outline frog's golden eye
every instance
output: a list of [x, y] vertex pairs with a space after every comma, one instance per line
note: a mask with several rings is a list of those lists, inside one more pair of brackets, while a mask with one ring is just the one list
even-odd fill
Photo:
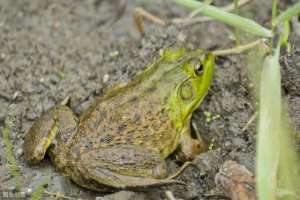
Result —
[[195, 74], [197, 75], [201, 75], [203, 73], [204, 67], [202, 63], [200, 61], [199, 63], [195, 65], [194, 70], [195, 68]]
[[190, 81], [188, 80], [186, 81], [184, 81], [181, 86], [179, 90], [179, 94], [182, 100], [189, 100], [193, 99], [194, 95], [194, 89]]

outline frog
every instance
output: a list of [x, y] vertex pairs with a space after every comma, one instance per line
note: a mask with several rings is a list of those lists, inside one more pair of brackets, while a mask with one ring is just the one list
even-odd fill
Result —
[[96, 191], [138, 190], [161, 185], [181, 183], [183, 182], [175, 179], [175, 174], [181, 174], [180, 168], [173, 176], [167, 174], [166, 160], [173, 152], [186, 164], [205, 149], [205, 144], [191, 135], [190, 123], [192, 114], [200, 105], [209, 90], [214, 70], [214, 54], [201, 50], [187, 50], [183, 48], [167, 48], [156, 60], [130, 81], [126, 83], [121, 83], [107, 90], [105, 94], [99, 97], [78, 117], [73, 112], [67, 100], [59, 103], [41, 114], [33, 123], [24, 140], [24, 158], [31, 164], [37, 164], [47, 156], [56, 169], [81, 187]]

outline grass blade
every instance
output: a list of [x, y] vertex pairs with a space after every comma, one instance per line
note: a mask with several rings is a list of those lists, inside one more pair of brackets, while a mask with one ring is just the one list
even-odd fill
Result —
[[282, 23], [286, 21], [288, 21], [294, 16], [300, 13], [300, 2], [297, 3], [282, 13], [276, 18], [274, 20], [272, 23], [272, 26], [275, 26]]
[[17, 163], [14, 156], [13, 151], [13, 146], [10, 140], [10, 133], [12, 125], [12, 122], [7, 119], [8, 120], [5, 120], [4, 126], [2, 131], [3, 137], [3, 141], [6, 147], [6, 151], [9, 168], [11, 174], [14, 180], [16, 188], [16, 191], [20, 191], [21, 184], [20, 181], [19, 177], [20, 177], [18, 170]]
[[45, 185], [46, 187], [50, 181], [50, 177], [46, 177], [35, 189], [31, 195], [31, 196], [30, 200], [38, 200], [42, 198], [42, 195], [45, 189]]
[[277, 173], [280, 155], [280, 141], [279, 139], [281, 123], [281, 83], [280, 76], [279, 53], [280, 51], [278, 46], [274, 56], [270, 56], [266, 58], [264, 64], [261, 75], [260, 90], [260, 104], [257, 146], [257, 162], [256, 167], [258, 199], [276, 200], [277, 177]]
[[299, 181], [300, 177], [299, 164], [299, 160], [293, 140], [292, 127], [286, 109], [283, 108], [281, 94], [281, 80], [279, 59], [280, 49], [280, 43], [279, 43], [274, 55], [270, 56], [265, 59], [264, 65], [261, 73], [260, 90], [259, 96], [260, 101], [259, 120], [257, 142], [256, 183], [258, 199], [262, 200], [266, 199], [271, 200], [289, 200], [300, 199], [300, 185]]
[[181, 5], [194, 10], [199, 8], [203, 6], [203, 8], [201, 11], [202, 14], [229, 25], [236, 27], [253, 34], [263, 37], [272, 37], [272, 32], [269, 30], [260, 25], [254, 21], [225, 11], [216, 7], [208, 5], [204, 5], [201, 2], [192, 0], [172, 0], [175, 2]]

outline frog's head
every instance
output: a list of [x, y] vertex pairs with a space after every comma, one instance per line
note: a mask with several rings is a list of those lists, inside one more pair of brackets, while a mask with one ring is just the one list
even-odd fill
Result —
[[177, 129], [181, 129], [188, 121], [191, 115], [199, 106], [209, 89], [211, 82], [213, 74], [214, 68], [214, 56], [210, 53], [206, 53], [202, 51], [196, 51], [186, 52], [182, 49], [178, 51], [170, 51], [165, 52], [165, 57], [173, 62], [177, 72], [175, 73], [169, 73], [169, 77], [167, 77], [171, 85], [169, 87], [169, 95], [167, 103], [167, 106], [169, 110], [169, 114], [173, 122]]

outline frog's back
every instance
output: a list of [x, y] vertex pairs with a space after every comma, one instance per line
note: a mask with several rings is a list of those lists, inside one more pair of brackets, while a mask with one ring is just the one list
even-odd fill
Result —
[[83, 152], [93, 148], [98, 148], [124, 144], [132, 144], [155, 150], [163, 157], [167, 156], [166, 151], [171, 153], [175, 146], [174, 141], [178, 140], [178, 136], [169, 117], [168, 112], [161, 102], [161, 99], [153, 97], [155, 93], [155, 88], [149, 88], [146, 92], [141, 90], [138, 85], [121, 88], [119, 92], [117, 91], [97, 101], [91, 106], [89, 110], [84, 113], [80, 119], [79, 130], [75, 143], [79, 146], [81, 152]]

